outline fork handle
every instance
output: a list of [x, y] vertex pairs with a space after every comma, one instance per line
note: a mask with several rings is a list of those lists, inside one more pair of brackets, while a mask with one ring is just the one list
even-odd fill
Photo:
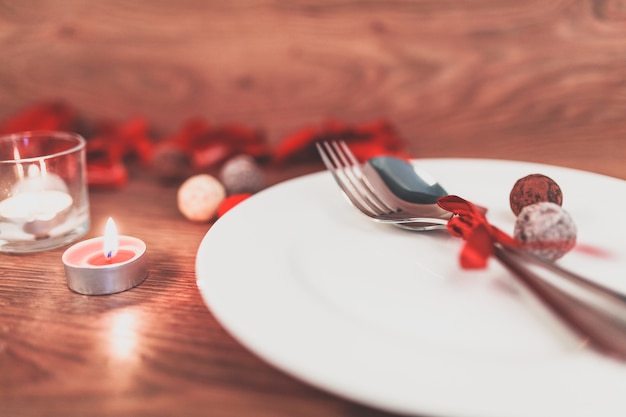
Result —
[[618, 295], [586, 281], [568, 280], [557, 270], [552, 270], [539, 262], [530, 262], [527, 256], [521, 251], [496, 245], [494, 249], [495, 257], [506, 267], [533, 293], [540, 299], [576, 333], [585, 339], [590, 346], [603, 353], [622, 359], [626, 359], [626, 305]]

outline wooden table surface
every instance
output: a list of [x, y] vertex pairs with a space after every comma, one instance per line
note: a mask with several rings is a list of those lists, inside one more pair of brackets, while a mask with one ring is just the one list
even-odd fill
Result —
[[[135, 179], [123, 190], [111, 192], [90, 192], [92, 227], [86, 238], [100, 235], [108, 215], [115, 219], [120, 233], [139, 237], [147, 243], [149, 258], [149, 277], [139, 286], [126, 292], [105, 296], [88, 296], [74, 293], [67, 287], [61, 258], [64, 248], [28, 255], [0, 255], [0, 416], [7, 416], [209, 416], [383, 416], [387, 414], [346, 401], [308, 386], [289, 377], [260, 360], [233, 339], [218, 323], [202, 300], [197, 287], [194, 268], [196, 252], [210, 225], [190, 223], [177, 211], [175, 186], [164, 186], [149, 178]], [[318, 165], [274, 174], [272, 182], [322, 168]]]

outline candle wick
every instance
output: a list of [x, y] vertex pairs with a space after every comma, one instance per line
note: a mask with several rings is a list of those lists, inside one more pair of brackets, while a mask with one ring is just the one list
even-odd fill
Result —
[[105, 256], [108, 261], [110, 261], [112, 258], [112, 251], [108, 251], [110, 252], [107, 252], [106, 256]]

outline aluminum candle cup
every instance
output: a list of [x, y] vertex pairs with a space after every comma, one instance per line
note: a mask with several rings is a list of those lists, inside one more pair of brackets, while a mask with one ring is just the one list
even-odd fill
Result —
[[101, 295], [122, 292], [138, 285], [145, 280], [148, 273], [145, 243], [141, 240], [131, 236], [118, 236], [119, 247], [116, 254], [108, 258], [103, 251], [105, 237], [99, 237], [80, 242], [67, 249], [62, 256], [68, 287], [78, 293], [89, 295]]
[[46, 131], [18, 133], [0, 136], [0, 252], [11, 253], [25, 253], [41, 251], [63, 246], [85, 235], [89, 228], [90, 223], [88, 193], [86, 181], [86, 168], [85, 141], [80, 135], [68, 132]]

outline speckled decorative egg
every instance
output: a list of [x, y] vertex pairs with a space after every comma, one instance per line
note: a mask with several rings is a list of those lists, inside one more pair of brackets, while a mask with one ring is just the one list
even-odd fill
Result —
[[243, 154], [233, 157], [224, 163], [219, 173], [219, 177], [229, 195], [250, 193], [249, 194], [256, 193], [262, 189], [265, 181], [263, 172], [259, 166], [251, 156]]
[[213, 219], [217, 214], [217, 210], [220, 204], [224, 199], [226, 195], [224, 187], [215, 177], [207, 174], [200, 174], [188, 178], [180, 187], [177, 194], [177, 199], [178, 209], [188, 220], [196, 222], [205, 222]]
[[518, 180], [514, 185], [510, 193], [510, 206], [516, 217], [521, 211], [526, 206], [540, 202], [551, 202], [558, 205], [562, 205], [563, 198], [561, 189], [555, 181], [548, 177], [542, 174], [532, 174]]
[[524, 207], [516, 219], [514, 230], [514, 237], [524, 244], [525, 249], [546, 260], [554, 261], [562, 257], [576, 245], [577, 228], [570, 214], [557, 204], [550, 202], [541, 202]]

